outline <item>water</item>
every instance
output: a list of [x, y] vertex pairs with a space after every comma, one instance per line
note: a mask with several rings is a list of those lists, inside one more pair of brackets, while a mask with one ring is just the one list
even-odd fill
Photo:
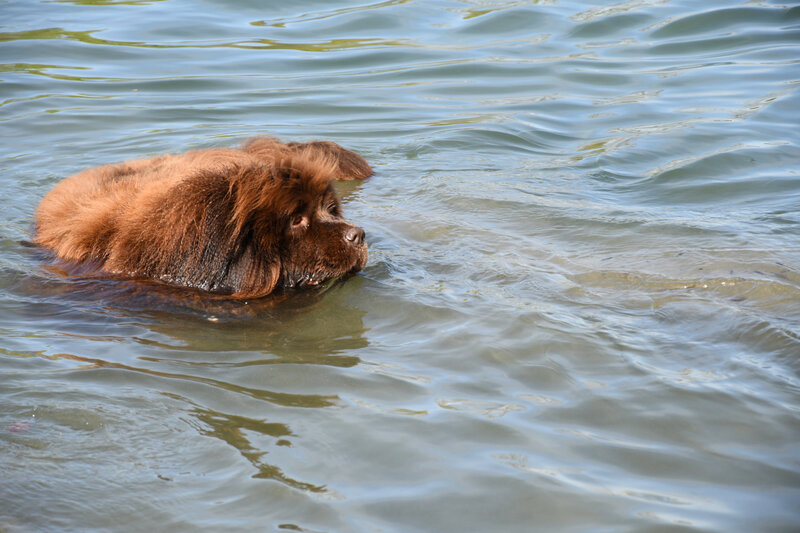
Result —
[[[0, 531], [304, 531], [308, 532], [797, 531], [800, 527], [800, 91], [800, 8], [791, 3], [634, 0], [619, 3], [503, 0], [343, 2], [12, 0], [0, 4], [0, 183], [3, 214], [0, 221]], [[366, 182], [340, 184], [346, 217], [367, 229], [371, 261], [361, 274], [331, 288], [274, 305], [259, 301], [200, 311], [171, 294], [142, 301], [128, 284], [66, 278], [19, 241], [29, 239], [34, 208], [56, 181], [89, 166], [192, 148], [230, 145], [263, 132], [288, 140], [331, 139], [364, 155], [378, 171]]]

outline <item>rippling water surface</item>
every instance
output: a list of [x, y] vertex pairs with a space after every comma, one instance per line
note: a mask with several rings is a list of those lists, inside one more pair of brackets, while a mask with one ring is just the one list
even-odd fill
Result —
[[[0, 228], [0, 531], [305, 531], [309, 532], [796, 531], [800, 530], [800, 10], [793, 2], [748, 1], [632, 0], [616, 3], [551, 0], [365, 1], [11, 0], [0, 3]], [[199, 311], [174, 294], [142, 300], [130, 284], [66, 278], [27, 246], [35, 206], [56, 181], [89, 166], [192, 148], [232, 145], [262, 132], [290, 140], [331, 139], [363, 154], [378, 171], [366, 182], [340, 184], [346, 216], [367, 229], [371, 261], [357, 277], [275, 305], [255, 301]]]

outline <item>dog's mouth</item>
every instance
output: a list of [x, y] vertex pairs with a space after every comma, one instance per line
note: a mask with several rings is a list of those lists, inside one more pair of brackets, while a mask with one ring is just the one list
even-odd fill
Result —
[[336, 272], [285, 272], [281, 281], [284, 289], [302, 289], [307, 288], [312, 289], [330, 285], [340, 280], [348, 278], [361, 270], [363, 266], [359, 263], [349, 270]]
[[332, 278], [325, 278], [325, 279], [313, 276], [314, 275], [305, 275], [296, 282], [294, 286], [301, 288], [304, 287], [314, 287], [318, 286], [322, 283], [328, 279], [334, 279]]
[[329, 286], [336, 281], [347, 278], [363, 269], [367, 262], [367, 254], [365, 244], [356, 256], [351, 257], [349, 261], [339, 265], [331, 264], [318, 264], [310, 268], [305, 265], [299, 264], [284, 263], [280, 284], [283, 288], [288, 289], [318, 288], [322, 286]]
[[344, 276], [346, 274], [334, 275], [322, 275], [315, 273], [297, 273], [293, 275], [288, 273], [284, 276], [282, 285], [285, 289], [291, 289], [316, 288], [334, 281]]

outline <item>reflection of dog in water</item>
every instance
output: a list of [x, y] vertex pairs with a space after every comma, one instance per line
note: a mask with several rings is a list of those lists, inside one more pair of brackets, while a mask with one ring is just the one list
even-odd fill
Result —
[[245, 143], [241, 149], [210, 149], [114, 164], [84, 171], [60, 182], [42, 201], [37, 210], [35, 242], [54, 253], [61, 261], [126, 278], [156, 280], [178, 286], [191, 287], [240, 299], [266, 296], [278, 288], [310, 287], [362, 269], [368, 259], [363, 230], [345, 221], [331, 180], [363, 179], [373, 173], [364, 158], [332, 142], [282, 143], [271, 137], [257, 137]]

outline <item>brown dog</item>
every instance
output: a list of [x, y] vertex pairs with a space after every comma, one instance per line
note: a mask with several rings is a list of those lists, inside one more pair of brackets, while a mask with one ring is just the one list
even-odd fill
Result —
[[282, 143], [271, 137], [258, 137], [245, 143], [241, 149], [209, 149], [103, 166], [66, 178], [44, 197], [37, 210], [35, 242], [70, 264], [91, 264], [108, 273], [136, 279], [152, 279], [241, 298], [266, 296], [278, 287], [308, 287], [362, 269], [368, 259], [363, 230], [346, 222], [342, 217], [339, 200], [331, 184], [334, 179], [363, 179], [373, 173], [364, 158], [332, 142]]

